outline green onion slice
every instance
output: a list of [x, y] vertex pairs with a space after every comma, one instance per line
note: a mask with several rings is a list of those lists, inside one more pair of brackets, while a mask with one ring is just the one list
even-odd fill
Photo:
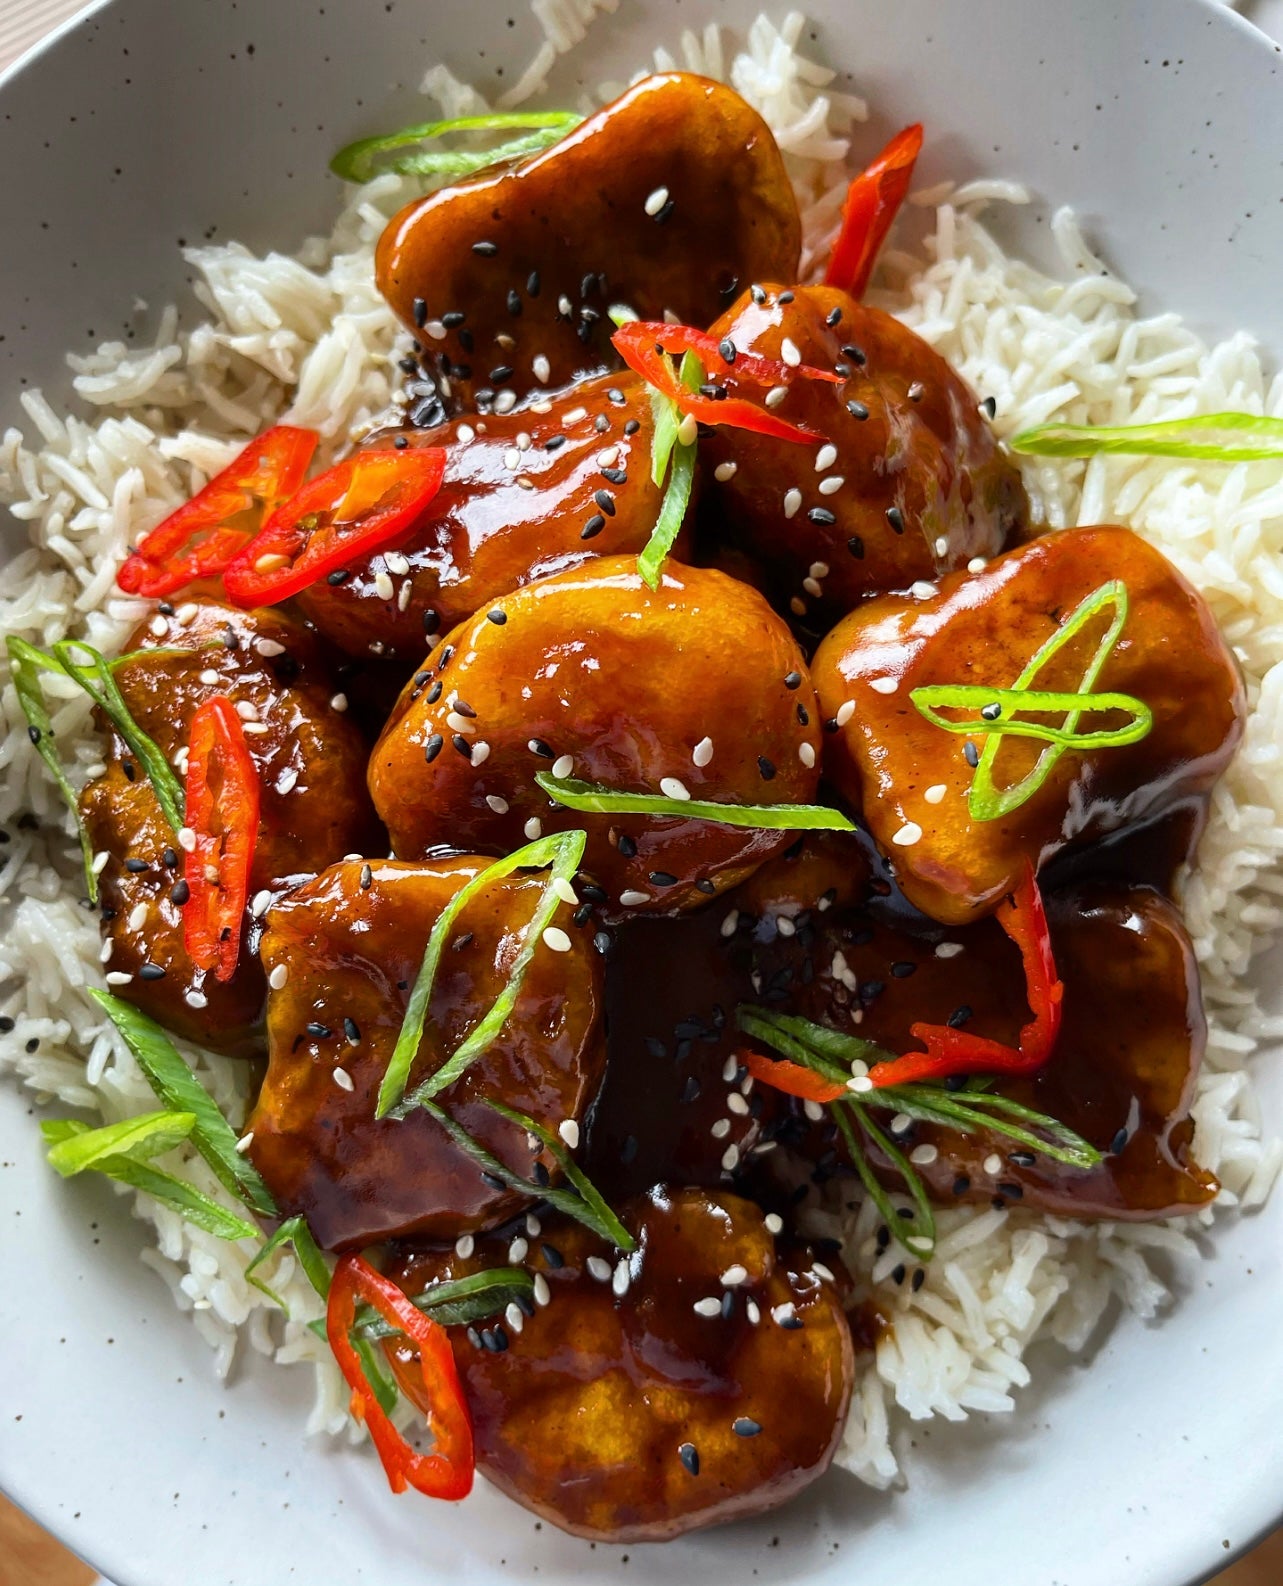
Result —
[[43, 1121], [42, 1134], [51, 1147], [47, 1159], [64, 1178], [91, 1169], [153, 1197], [195, 1225], [227, 1241], [258, 1237], [258, 1229], [185, 1181], [151, 1166], [148, 1159], [188, 1139], [196, 1125], [194, 1115], [167, 1111], [145, 1115], [96, 1129], [76, 1120]]
[[[650, 394], [653, 417], [651, 472], [653, 484], [660, 486], [668, 469], [669, 478], [654, 528], [638, 560], [639, 573], [650, 589], [657, 590], [663, 564], [679, 534], [690, 502], [694, 483], [697, 439], [686, 444], [677, 440], [683, 413], [671, 397], [651, 387]], [[697, 390], [703, 379], [703, 364], [696, 355], [687, 350], [683, 355], [678, 368], [679, 379], [689, 390]]]
[[[468, 1325], [503, 1312], [508, 1304], [533, 1295], [534, 1283], [532, 1275], [523, 1268], [506, 1267], [483, 1270], [463, 1278], [436, 1282], [421, 1294], [412, 1297], [412, 1303], [426, 1315], [443, 1326]], [[357, 1327], [366, 1337], [379, 1339], [398, 1335], [398, 1330], [389, 1324], [370, 1307], [362, 1305], [357, 1312]]]
[[6, 640], [13, 684], [27, 723], [31, 742], [52, 776], [76, 822], [83, 859], [87, 892], [92, 904], [99, 900], [98, 878], [93, 865], [94, 853], [88, 832], [80, 814], [78, 799], [63, 769], [54, 741], [54, 734], [40, 679], [40, 672], [53, 666], [52, 657], [15, 635], [8, 635]]
[[[450, 178], [463, 178], [492, 165], [508, 162], [542, 150], [554, 144], [580, 123], [583, 117], [568, 111], [497, 112], [419, 123], [392, 133], [355, 140], [331, 158], [330, 170], [344, 180], [361, 184], [384, 172]], [[525, 135], [487, 149], [447, 149], [418, 147], [452, 134], [493, 132], [529, 128]]]
[[1225, 411], [1202, 416], [1128, 426], [1101, 426], [1048, 423], [1022, 431], [1008, 443], [1013, 451], [1027, 455], [1084, 458], [1100, 455], [1143, 455], [1226, 462], [1255, 461], [1283, 457], [1283, 420], [1236, 411]]
[[253, 1276], [258, 1268], [277, 1250], [287, 1244], [292, 1245], [300, 1266], [315, 1292], [323, 1300], [327, 1299], [330, 1285], [330, 1271], [305, 1219], [299, 1214], [283, 1222], [267, 1240], [245, 1269], [245, 1277], [254, 1286], [276, 1303], [288, 1318], [290, 1313], [284, 1300], [260, 1278]]
[[275, 1216], [278, 1209], [270, 1191], [251, 1162], [237, 1150], [237, 1137], [214, 1101], [176, 1049], [166, 1032], [139, 1009], [108, 993], [91, 987], [89, 994], [112, 1020], [159, 1099], [168, 1107], [193, 1116], [192, 1142], [223, 1185], [261, 1216]]
[[[166, 819], [176, 834], [183, 826], [183, 791], [168, 761], [153, 740], [137, 725], [114, 679], [109, 662], [100, 652], [81, 640], [61, 640], [52, 647], [58, 665], [83, 688], [109, 719], [146, 771]], [[89, 655], [88, 663], [76, 659], [77, 652]]]
[[[832, 1110], [854, 1166], [866, 1191], [876, 1206], [891, 1236], [915, 1258], [926, 1262], [933, 1256], [936, 1242], [936, 1226], [933, 1212], [920, 1177], [904, 1155], [859, 1105], [832, 1105]], [[902, 1177], [914, 1206], [913, 1215], [906, 1220], [872, 1169], [856, 1126], [880, 1149]]]
[[[986, 688], [981, 685], [929, 685], [913, 689], [909, 698], [926, 720], [946, 731], [973, 736], [989, 734], [1033, 738], [1076, 751], [1122, 746], [1143, 739], [1152, 728], [1152, 712], [1144, 702], [1126, 693], [1064, 692]], [[1017, 712], [1072, 712], [1075, 720], [1090, 713], [1126, 712], [1133, 719], [1118, 728], [1080, 733], [1066, 726], [1060, 727], [1019, 719]], [[978, 711], [997, 705], [1001, 714], [992, 718], [954, 720], [940, 715], [940, 708]]]
[[[430, 1099], [420, 1103], [442, 1126], [455, 1144], [464, 1151], [485, 1171], [501, 1179], [511, 1187], [549, 1204], [625, 1251], [632, 1251], [635, 1243], [607, 1206], [604, 1218], [597, 1208], [606, 1206], [604, 1201], [577, 1168], [577, 1180], [591, 1189], [591, 1199], [564, 1188], [545, 1186], [516, 1174]], [[521, 1114], [508, 1111], [503, 1114], [512, 1118], [547, 1145], [546, 1132]], [[501, 1105], [489, 1100], [488, 1105], [501, 1112]], [[557, 1158], [564, 1169], [566, 1158], [559, 1154]]]
[[881, 1089], [859, 1096], [860, 1103], [896, 1110], [921, 1121], [934, 1123], [967, 1134], [980, 1131], [998, 1134], [1023, 1144], [1033, 1151], [1068, 1166], [1089, 1170], [1103, 1160], [1102, 1153], [1062, 1122], [1001, 1095], [983, 1091], [950, 1091], [944, 1087], [914, 1084]]
[[[395, 1048], [380, 1085], [375, 1116], [382, 1119], [394, 1110], [400, 1118], [453, 1083], [495, 1041], [516, 1003], [532, 957], [559, 904], [556, 881], [570, 881], [580, 866], [587, 834], [578, 829], [541, 838], [488, 866], [457, 892], [435, 921], [410, 998]], [[405, 1087], [423, 1035], [434, 979], [448, 938], [460, 913], [481, 890], [519, 869], [535, 869], [551, 866], [550, 874], [523, 937], [507, 983], [490, 1008], [448, 1060], [405, 1099]]]
[[560, 778], [546, 772], [536, 772], [535, 781], [554, 801], [578, 812], [613, 814], [635, 814], [705, 820], [735, 827], [760, 829], [853, 831], [856, 827], [846, 816], [828, 806], [784, 803], [773, 805], [735, 805], [695, 799], [681, 800], [658, 794], [623, 792], [573, 778]]
[[[1137, 741], [1149, 732], [1153, 717], [1146, 703], [1124, 694], [1093, 696], [1094, 704], [1085, 704], [1128, 619], [1128, 590], [1121, 580], [1110, 580], [1085, 597], [1063, 625], [1037, 651], [1008, 690], [973, 690], [972, 684], [912, 690], [910, 698], [923, 717], [946, 730], [978, 733], [987, 729], [987, 740], [976, 767], [968, 800], [969, 813], [977, 822], [999, 819], [1020, 807], [1042, 787], [1063, 754], [1071, 748], [1113, 746]], [[1097, 614], [1112, 607], [1112, 618], [1083, 674], [1077, 691], [1063, 695], [1031, 691], [1038, 674]], [[1031, 770], [1017, 783], [999, 790], [993, 776], [995, 759], [1005, 735], [1042, 737], [1048, 744]], [[1078, 723], [1085, 711], [1097, 709], [1127, 709], [1134, 721], [1114, 734], [1077, 734]], [[935, 709], [959, 701], [965, 706], [998, 704], [1001, 712], [993, 722], [959, 724], [937, 717]], [[1046, 728], [1011, 720], [1015, 710], [1063, 710], [1067, 711], [1060, 728]]]
[[736, 1022], [743, 1033], [761, 1041], [833, 1082], [844, 1082], [851, 1077], [851, 1064], [860, 1060], [870, 1067], [877, 1063], [895, 1060], [895, 1053], [863, 1038], [838, 1032], [797, 1015], [785, 1014], [754, 1005], [743, 1004], [736, 1008]]

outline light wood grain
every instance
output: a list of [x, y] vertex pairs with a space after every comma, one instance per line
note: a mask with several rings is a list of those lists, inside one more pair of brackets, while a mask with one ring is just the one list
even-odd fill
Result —
[[96, 1579], [94, 1571], [79, 1561], [49, 1537], [24, 1513], [0, 1499], [0, 1586], [84, 1586]]

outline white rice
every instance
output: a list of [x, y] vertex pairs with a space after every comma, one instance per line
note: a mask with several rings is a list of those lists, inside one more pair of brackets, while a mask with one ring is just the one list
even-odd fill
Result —
[[[1212, 818], [1184, 898], [1214, 1028], [1195, 1106], [1197, 1156], [1225, 1185], [1216, 1209], [1182, 1224], [1086, 1225], [1026, 1213], [952, 1208], [939, 1213], [940, 1248], [918, 1293], [889, 1279], [900, 1255], [875, 1249], [876, 1210], [817, 1218], [817, 1228], [841, 1234], [854, 1269], [895, 1323], [862, 1373], [840, 1462], [874, 1487], [895, 1482], [908, 1421], [1011, 1412], [1030, 1375], [1023, 1356], [1037, 1338], [1082, 1351], [1116, 1300], [1149, 1319], [1171, 1301], [1175, 1268], [1198, 1259], [1197, 1231], [1224, 1208], [1259, 1204], [1278, 1173], [1283, 1147], [1262, 1140], [1248, 1067], [1256, 1042], [1283, 1032], [1260, 1014], [1242, 983], [1256, 945], [1278, 930], [1283, 878], [1283, 606], [1283, 467], [1274, 463], [1218, 467], [1139, 459], [1030, 463], [1025, 476], [1037, 509], [1055, 526], [1124, 520], [1159, 545], [1206, 594], [1246, 673], [1250, 711], [1244, 745], [1213, 801]], [[27, 526], [29, 546], [0, 575], [2, 627], [44, 646], [72, 632], [113, 653], [147, 607], [113, 589], [125, 547], [203, 484], [253, 434], [280, 417], [319, 429], [331, 454], [394, 401], [398, 329], [373, 287], [372, 249], [386, 218], [412, 190], [391, 176], [353, 193], [330, 238], [310, 240], [296, 257], [256, 257], [237, 244], [187, 250], [206, 318], [187, 331], [167, 308], [149, 348], [110, 344], [72, 363], [82, 415], [55, 413], [37, 391], [22, 397], [30, 425], [0, 443], [0, 495]], [[1054, 218], [1064, 277], [1056, 280], [1003, 253], [978, 218], [985, 204], [1025, 200], [1015, 183], [988, 180], [916, 194], [936, 215], [925, 258], [891, 254], [874, 297], [930, 341], [996, 406], [1000, 434], [1056, 415], [1076, 421], [1150, 420], [1230, 407], [1280, 413], [1283, 396], [1245, 333], [1207, 347], [1171, 313], [1138, 320], [1132, 292], [1096, 259], [1067, 211]], [[82, 906], [71, 823], [30, 744], [11, 684], [0, 698], [0, 821], [10, 834], [0, 888], [11, 914], [0, 954], [0, 1004], [16, 1025], [0, 1038], [0, 1068], [47, 1101], [117, 1119], [154, 1108], [155, 1099], [128, 1052], [84, 992], [103, 976], [96, 916]], [[797, 185], [806, 225], [805, 271], [820, 261], [848, 179], [848, 138], [865, 105], [830, 88], [833, 73], [797, 52], [804, 19], [794, 12], [778, 24], [761, 17], [737, 54], [717, 26], [656, 53], [656, 62], [725, 77], [771, 122]], [[226, 1375], [241, 1341], [283, 1363], [308, 1360], [316, 1370], [317, 1400], [308, 1429], [343, 1430], [346, 1396], [327, 1349], [304, 1325], [319, 1305], [288, 1253], [273, 1277], [291, 1307], [288, 1321], [243, 1276], [254, 1246], [224, 1244], [140, 1196], [133, 1211], [155, 1231], [145, 1256], [215, 1351], [216, 1370]], [[559, 55], [579, 43], [596, 10], [614, 11], [616, 0], [533, 0], [546, 40], [503, 104], [538, 93]], [[79, 784], [101, 760], [84, 696], [50, 677], [55, 733]], [[244, 1065], [187, 1047], [187, 1055], [235, 1125], [245, 1117]], [[449, 115], [483, 108], [481, 97], [437, 66], [422, 85]], [[199, 1158], [177, 1151], [166, 1164], [214, 1195], [222, 1193]], [[24, 811], [39, 817], [38, 832], [15, 823]]]

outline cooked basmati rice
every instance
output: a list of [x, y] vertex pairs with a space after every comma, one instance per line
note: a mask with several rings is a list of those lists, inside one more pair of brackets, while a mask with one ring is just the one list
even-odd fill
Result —
[[[1195, 1107], [1197, 1156], [1225, 1185], [1216, 1209], [1182, 1224], [1088, 1225], [1024, 1212], [951, 1208], [939, 1213], [939, 1251], [917, 1293], [890, 1276], [900, 1257], [877, 1249], [875, 1207], [813, 1213], [815, 1231], [838, 1234], [862, 1286], [895, 1321], [860, 1378], [840, 1463], [880, 1488], [898, 1480], [907, 1421], [1010, 1411], [1030, 1377], [1024, 1353], [1037, 1338], [1082, 1351], [1115, 1300], [1149, 1319], [1171, 1301], [1173, 1269], [1198, 1259], [1197, 1230], [1225, 1208], [1260, 1204], [1279, 1170], [1283, 1146], [1263, 1140], [1247, 1066], [1257, 1042], [1283, 1033], [1283, 1022], [1262, 1017], [1242, 982], [1255, 946], [1283, 919], [1283, 663], [1283, 468], [1271, 462], [1224, 467], [1105, 457], [1088, 463], [1030, 462], [1025, 477], [1036, 507], [1054, 527], [1121, 519], [1158, 544], [1205, 593], [1246, 672], [1250, 712], [1244, 745], [1220, 788], [1184, 900], [1213, 1026]], [[385, 220], [412, 191], [402, 178], [382, 177], [354, 193], [329, 238], [309, 240], [297, 257], [255, 256], [236, 243], [187, 250], [205, 320], [185, 331], [167, 308], [149, 348], [112, 343], [71, 362], [84, 416], [56, 413], [36, 391], [23, 395], [29, 435], [11, 429], [0, 446], [0, 495], [28, 528], [29, 546], [4, 569], [3, 628], [44, 646], [72, 632], [112, 654], [147, 608], [115, 590], [113, 577], [127, 546], [223, 467], [249, 436], [280, 417], [321, 430], [323, 455], [334, 455], [395, 401], [399, 331], [373, 285], [372, 249]], [[890, 254], [874, 298], [932, 342], [996, 408], [1000, 435], [1055, 415], [1077, 422], [1138, 422], [1230, 407], [1280, 413], [1283, 395], [1244, 333], [1209, 348], [1171, 314], [1137, 319], [1132, 291], [1104, 268], [1065, 211], [1053, 220], [1064, 276], [1056, 280], [1005, 254], [980, 221], [985, 205], [1026, 201], [1015, 183], [987, 179], [915, 194], [936, 216], [925, 257]], [[135, 1062], [85, 993], [104, 973], [96, 916], [83, 906], [71, 825], [31, 746], [11, 682], [0, 702], [0, 820], [10, 835], [0, 887], [11, 913], [0, 956], [3, 1009], [15, 1023], [0, 1039], [0, 1065], [37, 1096], [117, 1120], [156, 1105]], [[832, 89], [833, 73], [797, 52], [804, 19], [793, 12], [778, 24], [760, 17], [730, 61], [723, 29], [689, 32], [654, 61], [726, 78], [765, 115], [785, 152], [805, 219], [804, 272], [821, 262], [845, 186], [850, 133], [865, 105]], [[214, 1350], [217, 1372], [227, 1374], [240, 1341], [282, 1363], [311, 1362], [318, 1391], [308, 1430], [342, 1431], [347, 1397], [327, 1349], [305, 1326], [319, 1305], [289, 1253], [281, 1256], [272, 1282], [291, 1306], [288, 1321], [244, 1277], [253, 1248], [216, 1240], [142, 1196], [133, 1209], [155, 1232], [145, 1256]], [[596, 11], [613, 11], [618, 0], [533, 0], [546, 39], [501, 106], [539, 92], [559, 55], [580, 43]], [[84, 695], [52, 675], [47, 682], [58, 743], [79, 784], [102, 764]], [[234, 1124], [244, 1121], [245, 1066], [186, 1046], [186, 1055]], [[435, 66], [422, 85], [447, 116], [484, 109], [480, 95]], [[180, 1149], [164, 1164], [212, 1195], [223, 1195], [203, 1161]]]

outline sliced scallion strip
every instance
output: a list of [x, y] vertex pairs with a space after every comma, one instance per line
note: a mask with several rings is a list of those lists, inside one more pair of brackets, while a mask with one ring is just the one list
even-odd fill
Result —
[[[651, 393], [653, 424], [651, 473], [653, 483], [658, 487], [668, 470], [668, 483], [662, 498], [655, 526], [638, 560], [639, 573], [650, 589], [657, 589], [663, 565], [681, 530], [693, 491], [697, 439], [684, 444], [678, 438], [683, 415], [673, 399], [652, 388]], [[690, 390], [697, 390], [703, 378], [703, 365], [696, 355], [688, 351], [683, 354], [678, 371], [679, 380]]]
[[[946, 731], [971, 736], [993, 734], [1037, 739], [1079, 752], [1126, 745], [1143, 739], [1152, 728], [1152, 710], [1137, 697], [1123, 693], [1066, 692], [987, 688], [982, 685], [927, 685], [911, 690], [911, 701], [928, 722]], [[1014, 713], [1021, 711], [1042, 713], [1073, 712], [1075, 720], [1092, 713], [1125, 712], [1133, 718], [1123, 727], [1080, 733], [1063, 727], [1023, 720]], [[941, 708], [978, 711], [997, 706], [999, 715], [958, 721], [940, 715]]]
[[682, 800], [659, 794], [625, 792], [567, 777], [557, 777], [547, 772], [536, 772], [535, 781], [555, 801], [578, 812], [613, 814], [638, 814], [710, 821], [729, 826], [758, 829], [855, 831], [856, 827], [846, 816], [828, 806], [799, 804], [739, 805], [694, 799]]
[[227, 1241], [258, 1237], [257, 1227], [222, 1206], [189, 1183], [150, 1165], [148, 1158], [188, 1138], [196, 1122], [192, 1115], [168, 1112], [147, 1115], [96, 1130], [77, 1120], [44, 1121], [41, 1126], [43, 1136], [51, 1146], [49, 1161], [65, 1177], [91, 1169], [151, 1196], [196, 1226]]
[[[436, 1282], [420, 1294], [412, 1297], [412, 1303], [426, 1315], [443, 1326], [468, 1325], [503, 1312], [508, 1304], [531, 1297], [534, 1290], [533, 1276], [522, 1267], [490, 1268], [461, 1278]], [[397, 1331], [367, 1305], [357, 1310], [357, 1326], [370, 1339], [397, 1336]]]
[[288, 1318], [290, 1313], [284, 1300], [261, 1279], [254, 1275], [259, 1267], [277, 1250], [287, 1244], [292, 1245], [300, 1266], [316, 1294], [324, 1301], [328, 1296], [330, 1284], [330, 1271], [305, 1219], [299, 1214], [281, 1223], [246, 1267], [244, 1278], [275, 1302]]
[[785, 1014], [754, 1005], [737, 1006], [736, 1017], [738, 1026], [745, 1034], [762, 1041], [834, 1082], [844, 1082], [851, 1077], [851, 1064], [860, 1060], [870, 1067], [880, 1062], [894, 1061], [896, 1054], [872, 1042], [819, 1025], [798, 1015]]
[[[493, 112], [416, 124], [392, 133], [355, 140], [336, 153], [329, 164], [332, 172], [348, 182], [362, 183], [383, 172], [456, 178], [465, 177], [494, 164], [505, 163], [551, 146], [579, 124], [583, 117], [567, 111], [538, 111], [534, 112]], [[488, 149], [425, 149], [418, 146], [451, 134], [492, 132], [528, 128], [526, 135]]]
[[1100, 455], [1142, 455], [1225, 462], [1258, 461], [1283, 457], [1283, 420], [1231, 410], [1206, 415], [1129, 426], [1101, 426], [1048, 423], [1020, 432], [1008, 443], [1013, 451], [1025, 455], [1084, 458]]
[[[559, 903], [556, 881], [571, 881], [582, 859], [587, 836], [583, 831], [569, 831], [542, 837], [487, 867], [457, 892], [434, 922], [393, 1053], [381, 1082], [375, 1116], [380, 1119], [393, 1112], [401, 1117], [457, 1080], [497, 1037], [515, 1005], [534, 952]], [[537, 869], [551, 865], [551, 872], [525, 932], [507, 984], [453, 1055], [406, 1099], [404, 1090], [421, 1042], [435, 976], [447, 940], [461, 912], [482, 889], [520, 869]]]
[[83, 859], [87, 892], [92, 904], [99, 900], [98, 878], [93, 866], [94, 854], [88, 832], [80, 814], [77, 796], [64, 771], [54, 741], [54, 735], [40, 680], [40, 671], [58, 667], [50, 656], [16, 635], [8, 635], [6, 641], [14, 688], [28, 725], [28, 733], [34, 747], [52, 776], [76, 822]]
[[[832, 1104], [832, 1109], [854, 1167], [866, 1191], [876, 1206], [891, 1236], [914, 1257], [926, 1262], [934, 1254], [936, 1231], [934, 1215], [920, 1177], [904, 1155], [857, 1105]], [[903, 1179], [914, 1206], [914, 1215], [906, 1220], [874, 1172], [856, 1128], [857, 1121], [859, 1127], [884, 1154]]]
[[1009, 1138], [1048, 1158], [1073, 1167], [1089, 1169], [1104, 1159], [1102, 1153], [1064, 1123], [1004, 1096], [986, 1091], [951, 1092], [944, 1087], [914, 1085], [878, 1089], [859, 1098], [862, 1104], [888, 1108], [965, 1133], [990, 1132]]
[[[612, 1212], [608, 1220], [603, 1220], [592, 1206], [578, 1194], [561, 1188], [541, 1185], [514, 1172], [430, 1099], [419, 1104], [440, 1123], [455, 1144], [475, 1161], [482, 1170], [500, 1179], [510, 1187], [545, 1202], [579, 1222], [604, 1239], [618, 1243], [615, 1230], [622, 1227]], [[632, 1250], [633, 1242], [625, 1230], [620, 1248]]]
[[223, 1185], [261, 1216], [276, 1216], [278, 1206], [253, 1164], [237, 1148], [237, 1136], [210, 1095], [190, 1069], [164, 1030], [140, 1010], [109, 993], [91, 987], [89, 994], [115, 1024], [156, 1095], [167, 1107], [193, 1115], [192, 1142]]
[[[138, 726], [113, 677], [110, 665], [102, 654], [82, 640], [60, 640], [53, 647], [53, 653], [62, 669], [79, 684], [109, 719], [147, 773], [165, 817], [175, 834], [183, 827], [183, 791], [172, 769], [157, 745]], [[76, 652], [89, 655], [89, 663], [76, 659]]]

